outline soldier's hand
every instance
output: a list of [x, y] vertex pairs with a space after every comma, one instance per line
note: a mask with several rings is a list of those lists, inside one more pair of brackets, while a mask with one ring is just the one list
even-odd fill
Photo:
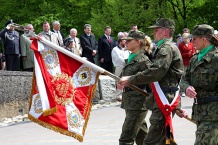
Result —
[[186, 96], [188, 96], [190, 98], [195, 98], [197, 94], [195, 91], [194, 87], [190, 86], [186, 89], [186, 90], [185, 94], [186, 92]]
[[176, 111], [176, 113], [180, 118], [184, 118], [182, 117], [187, 118], [188, 117], [188, 113], [184, 110], [182, 109], [180, 109]]
[[121, 78], [118, 83], [119, 84], [123, 86], [129, 86], [130, 84], [129, 80], [129, 76], [125, 76]]
[[117, 89], [122, 90], [123, 90], [124, 86], [118, 83], [117, 84]]

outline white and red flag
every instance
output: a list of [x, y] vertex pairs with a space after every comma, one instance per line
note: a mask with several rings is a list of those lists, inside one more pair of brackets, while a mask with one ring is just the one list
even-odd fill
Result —
[[[32, 43], [31, 47], [34, 51], [35, 73], [34, 71], [33, 77], [32, 90], [29, 108], [28, 118], [34, 122], [38, 123], [40, 125], [65, 135], [71, 136], [82, 142], [86, 128], [89, 118], [92, 105], [92, 101], [96, 87], [99, 75], [102, 73], [93, 68], [88, 65], [81, 62], [60, 52], [53, 48], [48, 45], [45, 45], [36, 39], [34, 39]], [[63, 52], [68, 53], [67, 50]], [[54, 46], [59, 48], [59, 46]]]

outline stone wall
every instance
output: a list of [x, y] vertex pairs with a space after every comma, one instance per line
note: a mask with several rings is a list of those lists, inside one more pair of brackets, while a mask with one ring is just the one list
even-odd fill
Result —
[[0, 118], [7, 117], [12, 117], [18, 115], [23, 115], [23, 113], [26, 113], [28, 108], [29, 98], [32, 85], [31, 86], [32, 80], [32, 73], [28, 72], [22, 72], [16, 71], [18, 72], [6, 71], [0, 71]]
[[[19, 115], [27, 114], [28, 110], [29, 99], [32, 85], [32, 73], [30, 72], [22, 72], [16, 71], [18, 72], [6, 71], [0, 71], [0, 118], [9, 117], [11, 117]], [[100, 75], [98, 85], [96, 91], [94, 100], [97, 102], [100, 100], [110, 101], [114, 99], [115, 85], [115, 81], [111, 78], [107, 76], [103, 75]]]

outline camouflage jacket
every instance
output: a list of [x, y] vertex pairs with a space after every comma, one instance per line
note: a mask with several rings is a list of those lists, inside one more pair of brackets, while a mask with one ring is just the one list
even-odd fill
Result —
[[163, 44], [158, 47], [154, 55], [154, 62], [152, 66], [148, 69], [144, 70], [143, 71], [131, 76], [129, 80], [130, 80], [131, 84], [138, 84], [138, 85], [142, 83], [150, 84], [152, 82], [158, 81], [161, 87], [162, 86], [176, 86], [180, 80], [183, 73], [184, 66], [183, 64], [181, 55], [178, 49], [170, 40], [166, 40]]
[[[182, 59], [180, 52], [176, 46], [168, 39], [166, 39], [163, 44], [158, 47], [155, 52], [153, 65], [148, 69], [143, 70], [143, 71], [131, 76], [129, 80], [131, 84], [138, 84], [138, 85], [142, 83], [149, 84], [152, 82], [154, 82], [158, 81], [161, 87], [177, 87], [182, 76], [184, 67]], [[174, 97], [174, 93], [165, 93], [166, 96], [170, 103], [172, 101]], [[157, 107], [157, 106], [158, 105], [154, 106]]]
[[[182, 90], [185, 91], [188, 86], [192, 86], [194, 87], [196, 92], [197, 92], [197, 99], [214, 96], [218, 96], [218, 49], [214, 48], [204, 56], [202, 60], [198, 62], [198, 54], [195, 54], [190, 61], [190, 63], [186, 71], [186, 73], [182, 80], [180, 84]], [[213, 121], [218, 120], [218, 102], [210, 102], [210, 103], [195, 105], [193, 107], [193, 119], [200, 121], [205, 120], [209, 121]]]
[[[125, 67], [124, 67], [122, 71], [121, 76], [127, 76], [137, 74], [135, 73], [140, 72], [149, 68], [152, 64], [148, 57], [144, 54], [144, 51], [141, 51], [131, 62], [127, 63]], [[135, 91], [127, 91], [129, 92], [124, 92], [122, 96], [122, 101], [121, 108], [122, 108], [130, 110], [146, 110], [146, 106], [145, 104], [146, 100], [146, 96], [143, 95]], [[145, 85], [145, 83], [141, 83], [141, 85]]]

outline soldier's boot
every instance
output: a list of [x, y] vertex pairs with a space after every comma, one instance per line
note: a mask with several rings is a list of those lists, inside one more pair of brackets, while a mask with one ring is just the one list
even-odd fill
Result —
[[134, 145], [134, 142], [128, 143], [119, 142], [119, 145]]

